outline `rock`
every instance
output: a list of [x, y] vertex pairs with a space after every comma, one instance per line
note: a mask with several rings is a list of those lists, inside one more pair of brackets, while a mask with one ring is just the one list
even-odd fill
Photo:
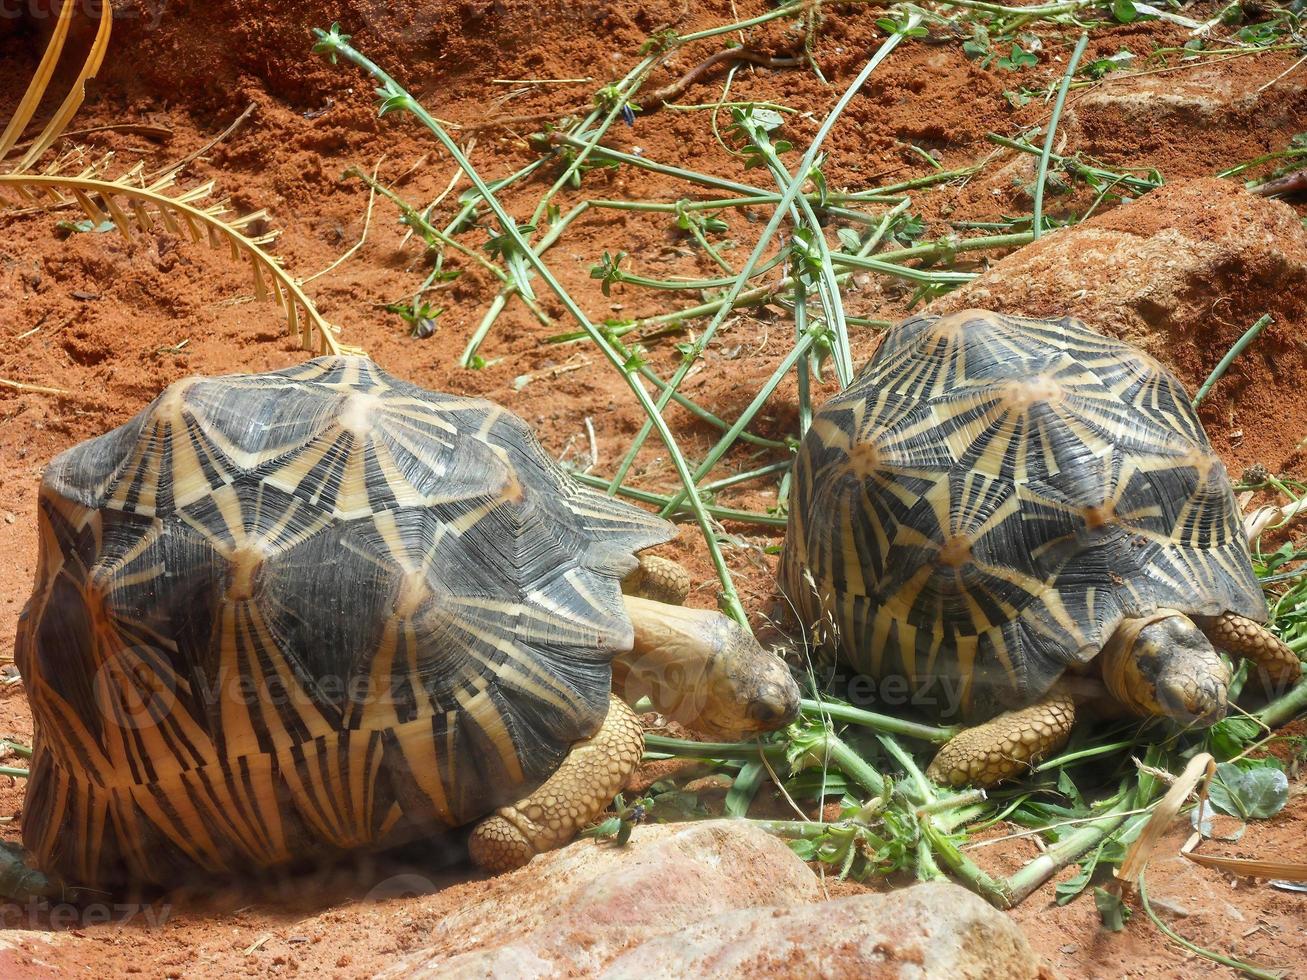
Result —
[[1133, 342], [1169, 366], [1193, 392], [1244, 332], [1265, 312], [1275, 320], [1239, 358], [1203, 403], [1203, 418], [1217, 448], [1244, 464], [1263, 463], [1276, 471], [1288, 462], [1307, 427], [1307, 401], [1284, 396], [1307, 376], [1307, 229], [1286, 204], [1251, 195], [1232, 182], [1208, 178], [1172, 183], [1081, 224], [1054, 231], [996, 263], [981, 277], [932, 303], [928, 312], [943, 313], [974, 307], [1041, 317], [1076, 316], [1101, 332]]
[[490, 881], [434, 926], [425, 949], [404, 957], [382, 976], [461, 978], [508, 976], [527, 978], [586, 975], [611, 977], [787, 975], [953, 977], [1034, 977], [1040, 966], [1014, 922], [959, 886], [936, 882], [899, 891], [820, 902], [816, 876], [780, 841], [744, 822], [718, 820], [640, 828], [628, 847], [581, 842], [536, 858], [528, 867]]
[[767, 976], [995, 978], [1039, 977], [1040, 963], [1015, 923], [958, 885], [934, 882], [884, 894], [868, 894], [795, 908], [747, 909], [727, 913], [647, 941], [614, 961], [599, 975], [607, 980], [640, 980], [652, 976], [710, 976], [716, 978]]
[[1173, 73], [1108, 75], [1106, 81], [1070, 101], [1059, 128], [1069, 152], [1082, 151], [1111, 167], [1139, 165], [1141, 159], [1152, 158], [1167, 178], [1216, 172], [1246, 158], [1244, 135], [1255, 130], [1268, 148], [1283, 149], [1291, 135], [1301, 129], [1301, 107], [1307, 103], [1307, 78], [1294, 72], [1282, 77], [1268, 93], [1265, 85], [1280, 72], [1268, 65], [1264, 71], [1242, 71], [1234, 66], [1208, 64]]
[[403, 959], [384, 976], [476, 977], [495, 975], [538, 977], [569, 973], [592, 975], [613, 959], [647, 939], [723, 913], [774, 905], [805, 905], [819, 898], [816, 877], [783, 842], [748, 824], [721, 820], [640, 827], [627, 847], [617, 847], [584, 840], [534, 859], [527, 867], [492, 880], [474, 901], [439, 920], [429, 937], [428, 948]]

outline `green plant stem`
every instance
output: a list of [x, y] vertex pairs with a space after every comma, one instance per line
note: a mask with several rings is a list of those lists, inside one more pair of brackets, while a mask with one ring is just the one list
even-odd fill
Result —
[[957, 284], [969, 282], [977, 277], [976, 273], [945, 271], [936, 272], [898, 265], [879, 258], [868, 258], [840, 253], [836, 253], [833, 257], [834, 264], [871, 270], [889, 276], [915, 282]]
[[1264, 314], [1238, 339], [1199, 388], [1191, 401], [1196, 408], [1226, 372], [1237, 357], [1246, 350], [1267, 326], [1274, 321], [1270, 314]]
[[[727, 430], [694, 471], [693, 478], [696, 484], [710, 471], [735, 442], [739, 436], [765, 404], [781, 381], [807, 352], [813, 344], [825, 331], [824, 327], [810, 328], [781, 362], [732, 426]], [[674, 495], [664, 511], [664, 517], [679, 508], [685, 501], [686, 491], [682, 490]]]
[[3, 766], [0, 766], [0, 776], [9, 776], [17, 778], [27, 778], [30, 774], [28, 769]]
[[1059, 871], [1105, 840], [1120, 827], [1136, 807], [1137, 791], [1131, 790], [1120, 802], [1101, 817], [1082, 826], [1053, 845], [1006, 880], [1006, 894], [1013, 907], [1022, 901]]
[[749, 823], [775, 836], [787, 839], [815, 839], [821, 837], [845, 821], [827, 823], [819, 821], [774, 820], [750, 818]]
[[1043, 226], [1043, 200], [1045, 191], [1048, 166], [1057, 128], [1067, 95], [1068, 89], [1089, 40], [1089, 32], [1082, 32], [1063, 76], [1047, 127], [1047, 132], [1039, 162], [1035, 186], [1032, 229], [1035, 239], [1041, 234]]
[[1244, 172], [1249, 169], [1272, 161], [1294, 159], [1307, 156], [1307, 147], [1296, 147], [1263, 155], [1217, 173], [1216, 176], [1220, 178], [1228, 178]]
[[[780, 194], [759, 191], [755, 195], [704, 200], [684, 200], [675, 202], [599, 199], [593, 199], [588, 202], [592, 207], [619, 210], [658, 213], [676, 213], [680, 210], [693, 211], [721, 210], [731, 208], [756, 207], [774, 205], [780, 201]], [[841, 193], [832, 191], [826, 198], [827, 204], [860, 203], [901, 204], [907, 199], [894, 196], [870, 195], [866, 192]], [[821, 204], [820, 195], [815, 192], [808, 192], [803, 195], [812, 203]], [[857, 215], [858, 219], [866, 221], [868, 217], [860, 212], [845, 210], [837, 216]]]
[[[873, 768], [853, 749], [838, 736], [832, 733], [827, 733], [823, 740], [825, 751], [829, 758], [839, 769], [869, 792], [871, 796], [884, 798], [887, 794], [888, 788], [885, 778]], [[822, 750], [820, 745], [814, 748], [814, 753], [818, 753]]]
[[[648, 278], [634, 273], [623, 272], [619, 269], [615, 277], [620, 283], [660, 290], [700, 290], [724, 288], [731, 285], [737, 277], [691, 280], [664, 280]], [[784, 255], [774, 258], [756, 268], [751, 278], [763, 275], [784, 261]]]
[[881, 733], [912, 738], [935, 744], [942, 744], [952, 738], [960, 729], [956, 727], [940, 727], [921, 724], [897, 717], [877, 713], [847, 705], [804, 698], [801, 702], [801, 714], [818, 719], [827, 718], [868, 728]]
[[[676, 403], [702, 420], [722, 430], [727, 430], [730, 426], [727, 422], [679, 392], [673, 392], [673, 398]], [[740, 434], [740, 439], [765, 448], [790, 449], [788, 442], [767, 438], [745, 431]], [[641, 374], [662, 390], [667, 390], [670, 385], [646, 365], [641, 365]]]
[[1254, 718], [1269, 729], [1273, 729], [1291, 720], [1307, 709], [1307, 679], [1299, 681], [1297, 685], [1281, 697], [1267, 704], [1253, 714]]
[[[603, 146], [594, 146], [594, 155], [606, 159], [636, 167], [653, 173], [677, 178], [711, 188], [730, 191], [749, 197], [763, 197], [766, 193], [758, 187], [715, 176], [656, 162], [645, 157], [626, 153]], [[550, 142], [570, 147], [588, 147], [594, 144], [562, 134], [555, 133], [550, 135]]]
[[1197, 955], [1230, 968], [1256, 980], [1278, 980], [1285, 975], [1280, 972], [1271, 972], [1201, 947], [1174, 931], [1157, 915], [1148, 899], [1145, 870], [1141, 871], [1138, 883], [1138, 890], [1141, 904], [1148, 917], [1161, 932], [1174, 942]]
[[[801, 219], [797, 216], [791, 219], [796, 227], [806, 224], [809, 231], [809, 241], [817, 250], [819, 262], [817, 282], [819, 298], [827, 326], [833, 338], [832, 351], [837, 379], [841, 389], [851, 383], [853, 375], [851, 352], [842, 302], [830, 251], [822, 224], [817, 218], [807, 197], [799, 192], [795, 197]], [[784, 194], [794, 184], [802, 185], [810, 175], [801, 170], [795, 176], [781, 161], [765, 131], [758, 128], [750, 128], [751, 142], [763, 155], [780, 192]], [[799, 337], [808, 335], [807, 331]]]
[[1025, 7], [1009, 7], [980, 0], [940, 0], [943, 5], [986, 12], [1001, 16], [1014, 16], [1043, 18], [1068, 13], [1093, 4], [1097, 0], [1070, 0], [1066, 2]]
[[753, 742], [721, 743], [713, 742], [701, 742], [651, 734], [645, 734], [645, 751], [666, 755], [689, 758], [754, 761], [764, 756], [773, 761], [785, 761], [786, 747], [781, 743], [768, 744]]
[[786, 459], [745, 472], [738, 473], [704, 485], [701, 489], [705, 492], [714, 492], [734, 486], [761, 477], [786, 472], [791, 465], [791, 460], [787, 457]]
[[[1070, 173], [1098, 181], [1114, 181], [1141, 193], [1155, 189], [1161, 185], [1160, 181], [1115, 172], [1084, 164], [1072, 157], [1051, 153], [1049, 158]], [[1004, 147], [1039, 156], [1043, 150], [1024, 141], [1010, 138], [989, 132], [986, 137], [989, 141]]]
[[1138, 743], [1132, 739], [1099, 745], [1054, 757], [1036, 765], [1031, 772], [1036, 774], [1051, 771], [1083, 761], [1123, 751], [1129, 749]]
[[928, 175], [870, 189], [864, 193], [870, 195], [892, 195], [905, 191], [925, 188], [952, 180], [971, 176], [977, 173], [983, 168], [979, 165], [973, 165], [963, 168], [946, 171], [937, 171]]
[[[706, 505], [707, 512], [718, 520], [727, 521], [779, 528], [786, 528], [788, 521], [786, 517], [782, 516], [745, 511], [711, 505]], [[671, 501], [669, 496], [622, 485], [617, 490], [618, 495], [647, 504], [664, 507]], [[572, 477], [587, 486], [607, 490], [610, 486], [610, 481], [575, 471], [570, 471]]]
[[[669, 382], [670, 387], [659, 399], [656, 411], [661, 411], [671, 399], [671, 393], [677, 390], [743, 292], [745, 283], [769, 246], [800, 190], [800, 183], [796, 181], [783, 193], [770, 219], [736, 281], [720, 301], [721, 305]], [[903, 29], [892, 34], [880, 47], [850, 84], [819, 128], [796, 170], [804, 175], [812, 169], [825, 138], [841, 114], [875, 69], [897, 46], [905, 36], [904, 32], [919, 23], [920, 15], [914, 12], [909, 15]], [[610, 492], [622, 483], [652, 430], [652, 418], [644, 423], [614, 476]]]
[[524, 238], [513, 218], [509, 215], [455, 142], [434, 117], [386, 72], [336, 34], [316, 31], [319, 41], [328, 51], [345, 57], [380, 82], [387, 101], [384, 106], [407, 110], [428, 128], [467, 175], [493, 212], [504, 234], [511, 239], [519, 252], [554, 293], [567, 311], [590, 335], [595, 344], [626, 381], [647, 416], [646, 424], [657, 431], [687, 491], [689, 502], [699, 524], [722, 587], [721, 604], [725, 612], [742, 624], [747, 624], [747, 618], [716, 538], [710, 518], [693, 484], [688, 465], [674, 437], [635, 371], [630, 369], [604, 335], [589, 319]]

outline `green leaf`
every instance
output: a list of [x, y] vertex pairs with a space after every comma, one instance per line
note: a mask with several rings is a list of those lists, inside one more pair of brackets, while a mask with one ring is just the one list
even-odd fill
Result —
[[1207, 736], [1208, 748], [1218, 759], [1225, 760], [1237, 755], [1249, 744], [1256, 740], [1260, 732], [1259, 726], [1252, 719], [1231, 715], [1209, 728]]
[[1067, 904], [1083, 892], [1092, 879], [1103, 853], [1102, 844], [1082, 860], [1080, 872], [1076, 876], [1058, 884], [1055, 889], [1055, 901], [1058, 906]]
[[792, 851], [804, 861], [811, 861], [817, 858], [820, 845], [819, 841], [811, 839], [802, 838], [800, 839], [790, 840], [786, 842]]
[[1209, 797], [1213, 806], [1222, 812], [1245, 819], [1266, 819], [1282, 810], [1288, 799], [1288, 780], [1284, 772], [1275, 766], [1262, 764], [1254, 768], [1246, 768], [1238, 764], [1227, 762], [1218, 765], [1216, 777], [1209, 786]]
[[1013, 44], [1010, 55], [999, 60], [997, 64], [1006, 70], [1017, 71], [1037, 64], [1038, 60], [1036, 55], [1023, 49], [1019, 44]]
[[725, 798], [725, 812], [728, 817], [737, 818], [744, 817], [758, 792], [768, 775], [765, 767], [761, 761], [748, 762], [741, 768]]
[[775, 110], [765, 108], [751, 107], [746, 114], [749, 124], [769, 133], [781, 128], [784, 122], [782, 114]]
[[1112, 893], [1101, 887], [1094, 887], [1095, 904], [1100, 916], [1100, 921], [1105, 929], [1115, 932], [1122, 930], [1131, 913], [1129, 908], [1124, 904], [1119, 896]]
[[1082, 795], [1065, 769], [1060, 769], [1058, 773], [1057, 789], [1077, 806], [1082, 807], [1086, 805]]
[[1112, 15], [1114, 19], [1120, 23], [1130, 23], [1137, 19], [1139, 15], [1137, 10], [1132, 0], [1113, 0], [1112, 7]]
[[341, 32], [340, 23], [334, 23], [328, 32], [315, 28], [312, 33], [318, 39], [312, 48], [312, 52], [320, 54], [327, 54], [331, 63], [336, 65], [338, 52], [350, 41], [352, 36]]

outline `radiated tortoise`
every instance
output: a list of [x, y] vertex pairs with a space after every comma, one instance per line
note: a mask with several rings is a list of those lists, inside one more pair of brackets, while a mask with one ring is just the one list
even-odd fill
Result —
[[1272, 684], [1290, 684], [1301, 676], [1298, 657], [1264, 627], [1268, 609], [1253, 571], [1226, 469], [1215, 456], [1183, 386], [1153, 359], [1072, 319], [1036, 321], [971, 309], [951, 316], [917, 316], [891, 330], [862, 374], [816, 414], [798, 456], [780, 580], [813, 641], [876, 681], [901, 676], [912, 701], [949, 720], [989, 721], [962, 732], [942, 748], [928, 772], [939, 782], [989, 784], [1014, 775], [1066, 743], [1078, 701], [1089, 694], [1140, 715], [1167, 715], [1188, 726], [1208, 725], [1225, 715], [1229, 672], [1215, 648], [1252, 659]]
[[181, 380], [123, 427], [73, 448], [50, 463], [39, 494], [40, 550], [35, 590], [20, 623], [16, 654], [35, 716], [36, 737], [23, 823], [25, 845], [38, 868], [71, 883], [107, 888], [128, 881], [164, 882], [287, 864], [437, 835], [479, 821], [470, 841], [473, 858], [490, 869], [510, 868], [568, 840], [607, 805], [640, 760], [642, 727], [612, 686], [713, 737], [738, 737], [783, 726], [797, 713], [798, 690], [782, 662], [720, 613], [680, 607], [689, 579], [669, 562], [635, 555], [672, 537], [673, 526], [631, 506], [578, 487], [545, 452], [524, 422], [488, 401], [432, 393], [388, 375], [365, 358], [338, 356], [267, 374]]

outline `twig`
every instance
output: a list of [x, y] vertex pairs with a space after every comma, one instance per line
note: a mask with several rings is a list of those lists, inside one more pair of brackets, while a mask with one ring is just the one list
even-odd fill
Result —
[[199, 148], [176, 163], [158, 171], [148, 177], [148, 182], [152, 183], [166, 176], [176, 175], [192, 162], [208, 153], [216, 146], [229, 138], [240, 129], [257, 108], [257, 103], [251, 102], [241, 114], [221, 133]]
[[372, 219], [376, 194], [376, 183], [379, 169], [385, 158], [384, 153], [378, 160], [373, 172], [372, 180], [369, 184], [369, 196], [365, 216], [365, 222], [359, 240], [329, 265], [320, 271], [302, 280], [300, 285], [304, 285], [334, 270], [347, 260], [361, 248], [366, 241]]
[[0, 386], [27, 393], [44, 394], [60, 396], [72, 396], [73, 392], [64, 389], [34, 385], [14, 381], [0, 377]]
[[1284, 194], [1307, 192], [1307, 168], [1300, 170], [1266, 182], [1250, 189], [1250, 193], [1268, 197]]
[[727, 61], [745, 61], [762, 67], [775, 68], [798, 67], [804, 65], [804, 59], [797, 57], [773, 57], [745, 48], [728, 48], [716, 52], [696, 65], [675, 81], [652, 92], [642, 100], [641, 107], [645, 113], [653, 112], [679, 97], [692, 84], [713, 67]]

